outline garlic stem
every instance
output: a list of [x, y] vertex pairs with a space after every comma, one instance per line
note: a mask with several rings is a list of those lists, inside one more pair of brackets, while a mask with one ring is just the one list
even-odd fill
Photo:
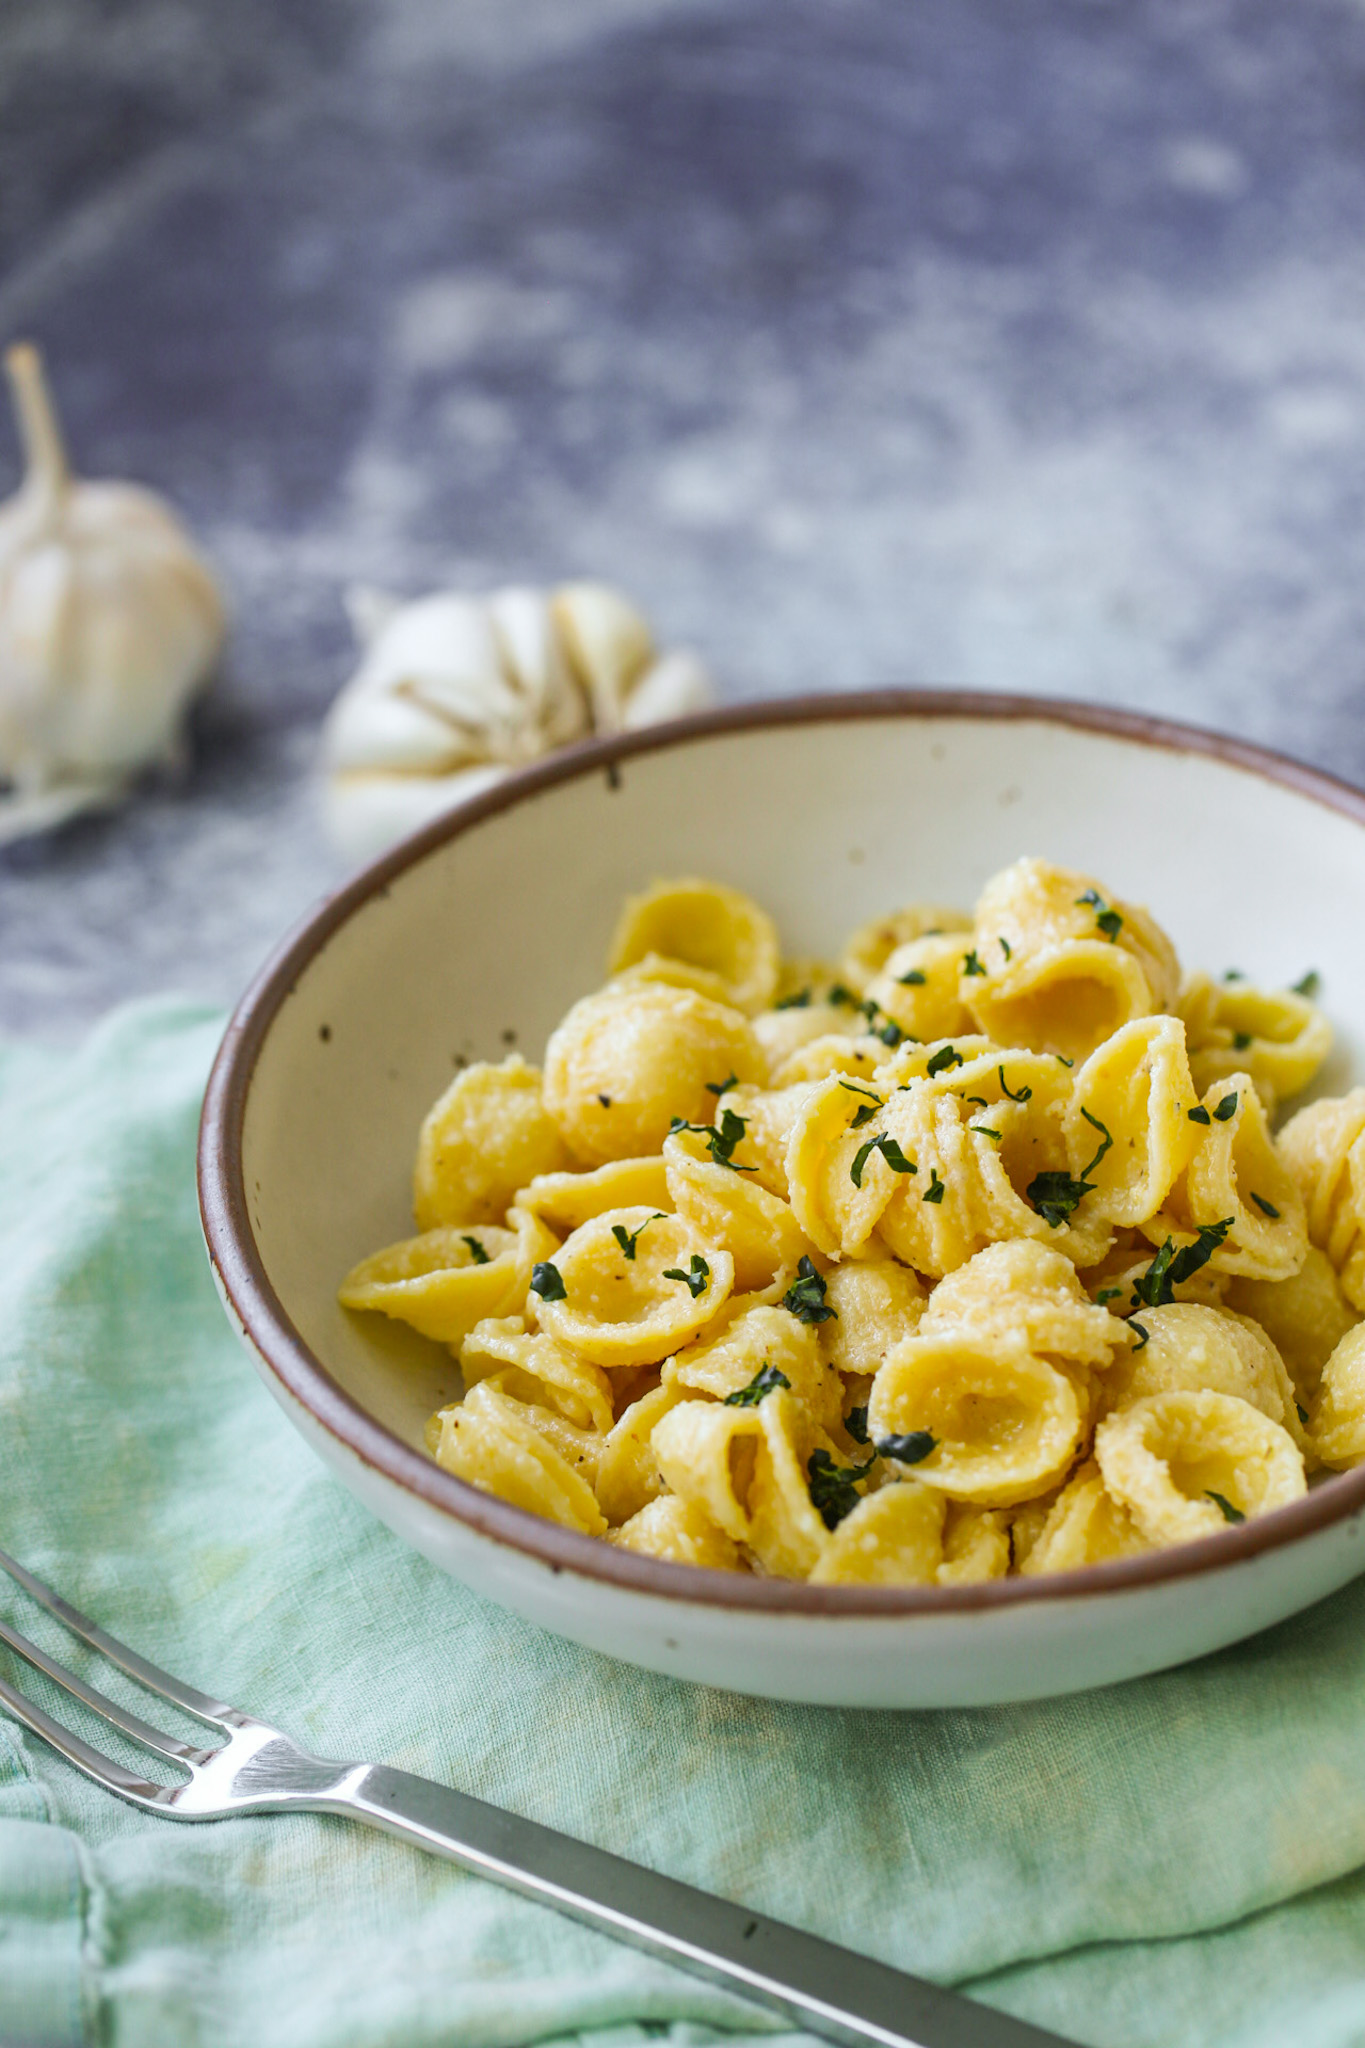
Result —
[[14, 406], [26, 463], [25, 487], [35, 499], [54, 514], [65, 495], [70, 473], [64, 444], [44, 375], [41, 356], [33, 344], [15, 343], [5, 353], [4, 362], [10, 381]]

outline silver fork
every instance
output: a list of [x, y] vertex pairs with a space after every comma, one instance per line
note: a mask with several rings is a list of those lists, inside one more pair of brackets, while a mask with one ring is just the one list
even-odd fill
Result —
[[848, 2048], [1075, 2048], [1050, 2033], [432, 1781], [376, 1764], [325, 1760], [301, 1750], [280, 1730], [171, 1677], [104, 1631], [2, 1551], [0, 1568], [64, 1626], [143, 1686], [219, 1733], [215, 1746], [198, 1748], [152, 1726], [70, 1672], [12, 1626], [0, 1619], [0, 1642], [127, 1737], [179, 1767], [184, 1776], [170, 1786], [139, 1776], [95, 1749], [0, 1677], [0, 1705], [96, 1783], [142, 1810], [184, 1823], [293, 1810], [337, 1814], [370, 1824], [762, 2005]]

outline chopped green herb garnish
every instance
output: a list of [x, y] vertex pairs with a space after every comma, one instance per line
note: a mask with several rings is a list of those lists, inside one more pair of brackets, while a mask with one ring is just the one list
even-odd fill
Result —
[[1309, 1415], [1306, 1409], [1301, 1404], [1296, 1401], [1295, 1405], [1297, 1414], [1300, 1422], [1303, 1427], [1307, 1428], [1309, 1421]]
[[1083, 1197], [1094, 1190], [1087, 1180], [1074, 1178], [1068, 1173], [1056, 1170], [1039, 1173], [1026, 1189], [1026, 1199], [1052, 1228], [1061, 1228], [1072, 1214]]
[[1264, 1215], [1273, 1220], [1280, 1220], [1281, 1213], [1277, 1207], [1256, 1192], [1252, 1191], [1251, 1198]]
[[838, 1007], [847, 1007], [857, 1009], [862, 1007], [857, 996], [842, 983], [834, 983], [827, 992], [826, 999], [829, 1004]]
[[731, 1155], [744, 1137], [748, 1122], [728, 1107], [722, 1110], [718, 1125], [696, 1124], [675, 1116], [670, 1121], [669, 1136], [686, 1130], [706, 1137], [709, 1155], [715, 1163], [737, 1172], [757, 1172], [757, 1168], [743, 1167], [736, 1164]]
[[865, 1102], [858, 1108], [848, 1128], [854, 1130], [861, 1128], [876, 1115], [881, 1105], [875, 1102]]
[[738, 1084], [738, 1077], [732, 1072], [724, 1081], [718, 1084], [709, 1082], [705, 1084], [706, 1089], [719, 1099]]
[[850, 1409], [844, 1420], [847, 1433], [854, 1442], [866, 1446], [869, 1442], [868, 1429], [868, 1407], [864, 1405]]
[[690, 1269], [685, 1272], [680, 1269], [665, 1269], [662, 1276], [686, 1285], [694, 1299], [698, 1298], [707, 1287], [710, 1277], [710, 1266], [699, 1254], [693, 1253], [690, 1259]]
[[489, 1263], [489, 1254], [478, 1238], [470, 1234], [462, 1233], [462, 1240], [468, 1248], [473, 1261], [477, 1265], [484, 1265]]
[[732, 1165], [731, 1155], [738, 1144], [744, 1138], [748, 1122], [728, 1107], [722, 1110], [718, 1127], [708, 1142], [713, 1158], [718, 1152], [723, 1164]]
[[861, 1188], [863, 1171], [874, 1150], [878, 1149], [878, 1139], [875, 1137], [864, 1142], [856, 1153], [850, 1167], [850, 1178], [855, 1188]]
[[651, 1221], [661, 1219], [664, 1212], [656, 1212], [654, 1216], [648, 1218], [632, 1233], [628, 1233], [623, 1225], [615, 1223], [612, 1227], [612, 1234], [627, 1260], [633, 1262], [636, 1257], [636, 1246], [641, 1235]]
[[1097, 891], [1092, 888], [1076, 900], [1077, 905], [1092, 907], [1096, 913], [1096, 924], [1111, 942], [1115, 942], [1124, 921], [1121, 914], [1107, 905]]
[[972, 1123], [968, 1127], [976, 1133], [999, 1141], [1002, 1137], [1001, 1131], [993, 1128]]
[[1308, 970], [1300, 980], [1292, 985], [1291, 992], [1308, 999], [1316, 997], [1321, 987], [1321, 977], [1316, 970]]
[[878, 1439], [875, 1446], [880, 1455], [906, 1465], [915, 1465], [925, 1460], [937, 1446], [938, 1440], [926, 1429], [903, 1434], [893, 1434]]
[[1214, 1121], [1226, 1122], [1236, 1113], [1238, 1102], [1238, 1095], [1235, 1091], [1222, 1098], [1213, 1112]]
[[758, 1406], [766, 1395], [780, 1388], [790, 1388], [791, 1382], [780, 1369], [765, 1362], [753, 1379], [745, 1386], [726, 1396], [723, 1405], [742, 1407]]
[[1189, 1120], [1201, 1125], [1208, 1126], [1212, 1125], [1209, 1111], [1200, 1104], [1186, 1112]]
[[1012, 949], [1008, 941], [1002, 935], [998, 941], [1007, 962], [1012, 958]]
[[1221, 1494], [1211, 1489], [1206, 1491], [1208, 1498], [1217, 1506], [1226, 1522], [1235, 1525], [1245, 1523], [1246, 1514]]
[[975, 949], [971, 949], [963, 958], [963, 974], [967, 977], [984, 977], [988, 975], [988, 970], [981, 962]]
[[1007, 1098], [1016, 1103], [1022, 1103], [1031, 1099], [1032, 1091], [1031, 1086], [1026, 1084], [1016, 1093], [1009, 1088], [1004, 1075], [1003, 1064], [998, 1069], [998, 1076], [1002, 1091]]
[[840, 1076], [839, 1085], [847, 1091], [863, 1095], [879, 1106], [881, 1102], [881, 1098], [875, 1090], [864, 1083]]
[[1228, 983], [1242, 981], [1246, 979], [1245, 975], [1240, 969], [1230, 968], [1224, 971], [1223, 980]]
[[868, 1032], [880, 1039], [882, 1043], [893, 1049], [899, 1045], [906, 1035], [900, 1026], [871, 998], [860, 1001], [840, 985], [838, 994], [848, 1005], [860, 1011], [865, 1018]]
[[927, 977], [923, 971], [912, 968], [905, 974], [897, 978], [899, 985], [914, 987], [926, 985]]
[[1236, 1218], [1229, 1217], [1217, 1223], [1197, 1227], [1197, 1236], [1193, 1243], [1178, 1249], [1169, 1235], [1145, 1272], [1133, 1282], [1134, 1304], [1154, 1308], [1171, 1304], [1174, 1299], [1174, 1288], [1189, 1279], [1206, 1264], [1213, 1254], [1223, 1243]]
[[946, 1190], [946, 1183], [940, 1179], [936, 1166], [931, 1166], [931, 1184], [924, 1192], [922, 1198], [926, 1203], [941, 1204]]
[[1099, 1290], [1096, 1297], [1097, 1305], [1103, 1305], [1121, 1295], [1122, 1289], [1115, 1286], [1106, 1286]]
[[864, 1143], [856, 1154], [850, 1168], [850, 1179], [855, 1187], [861, 1188], [863, 1173], [869, 1159], [874, 1152], [880, 1152], [893, 1171], [902, 1174], [917, 1174], [917, 1165], [907, 1160], [897, 1141], [886, 1133], [881, 1133]]
[[776, 1010], [783, 1010], [809, 1007], [812, 999], [812, 993], [808, 986], [796, 992], [780, 999], [773, 1005]]
[[1233, 1048], [1240, 1051], [1246, 1049], [1252, 1044], [1252, 1034], [1240, 1030], [1233, 1033]]
[[870, 1458], [863, 1466], [839, 1467], [825, 1450], [817, 1449], [811, 1453], [807, 1466], [809, 1490], [812, 1503], [828, 1529], [833, 1530], [858, 1504], [861, 1497], [857, 1491], [857, 1482], [865, 1477], [875, 1460]]
[[1150, 1334], [1146, 1327], [1130, 1317], [1129, 1328], [1136, 1331], [1139, 1335], [1141, 1341], [1134, 1347], [1139, 1351], [1145, 1347], [1149, 1341]]
[[534, 1264], [531, 1279], [531, 1289], [541, 1296], [542, 1301], [551, 1302], [567, 1299], [566, 1289], [560, 1272], [552, 1262], [547, 1261]]
[[1075, 1060], [1059, 1054], [1054, 1054], [1054, 1057], [1062, 1064], [1069, 1069], [1074, 1068]]
[[810, 1325], [821, 1323], [837, 1316], [837, 1312], [826, 1302], [827, 1283], [808, 1255], [803, 1255], [798, 1263], [797, 1278], [782, 1299], [781, 1306], [803, 1323]]
[[926, 1075], [931, 1078], [956, 1066], [965, 1065], [964, 1057], [950, 1044], [941, 1047], [939, 1051], [932, 1055], [926, 1066]]
[[1084, 1119], [1101, 1134], [1102, 1142], [1091, 1160], [1083, 1170], [1082, 1179], [1088, 1179], [1113, 1144], [1112, 1137], [1106, 1126], [1082, 1106], [1081, 1113]]

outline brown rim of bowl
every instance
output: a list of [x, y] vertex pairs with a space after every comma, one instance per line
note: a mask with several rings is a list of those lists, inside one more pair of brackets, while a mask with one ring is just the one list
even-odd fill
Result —
[[355, 910], [435, 849], [486, 819], [563, 782], [605, 771], [614, 786], [618, 762], [715, 736], [796, 724], [901, 718], [1036, 722], [1080, 729], [1173, 752], [1210, 757], [1287, 787], [1365, 826], [1365, 793], [1310, 767], [1243, 741], [1165, 720], [1070, 701], [937, 690], [889, 690], [857, 694], [805, 696], [737, 705], [640, 731], [576, 744], [459, 805], [370, 864], [302, 921], [263, 966], [231, 1018], [210, 1075], [200, 1125], [197, 1179], [204, 1234], [222, 1293], [257, 1354], [277, 1382], [338, 1444], [380, 1475], [474, 1531], [535, 1558], [555, 1572], [567, 1570], [627, 1591], [737, 1609], [852, 1617], [973, 1611], [1136, 1589], [1223, 1568], [1327, 1527], [1365, 1508], [1365, 1466], [1330, 1480], [1290, 1506], [1194, 1543], [1066, 1573], [942, 1588], [827, 1586], [731, 1574], [653, 1559], [569, 1530], [460, 1481], [382, 1426], [335, 1381], [292, 1324], [269, 1279], [251, 1229], [242, 1164], [243, 1123], [255, 1064], [274, 1018], [311, 962]]

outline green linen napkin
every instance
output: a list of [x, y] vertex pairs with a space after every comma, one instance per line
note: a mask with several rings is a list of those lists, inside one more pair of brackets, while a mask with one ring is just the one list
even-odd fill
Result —
[[[0, 1541], [158, 1662], [282, 1725], [325, 1755], [375, 1758], [433, 1776], [886, 1960], [961, 1986], [1090, 2044], [1345, 2048], [1365, 2038], [1365, 1584], [1235, 1650], [1159, 1678], [1079, 1698], [995, 1710], [901, 1715], [784, 1707], [657, 1679], [572, 1646], [478, 1600], [403, 1547], [333, 1481], [283, 1420], [232, 1337], [211, 1288], [197, 1223], [192, 1162], [199, 1097], [222, 1020], [181, 1002], [120, 1011], [77, 1054], [0, 1047]], [[96, 1790], [0, 1715], [0, 2041], [8, 2048], [508, 2048], [570, 2037], [613, 2048], [661, 2036], [676, 2044], [784, 2038], [754, 2009], [375, 1833], [329, 1818], [254, 1819], [190, 1829], [143, 1817]], [[19, 1595], [0, 1605], [38, 1635], [47, 1625]]]

